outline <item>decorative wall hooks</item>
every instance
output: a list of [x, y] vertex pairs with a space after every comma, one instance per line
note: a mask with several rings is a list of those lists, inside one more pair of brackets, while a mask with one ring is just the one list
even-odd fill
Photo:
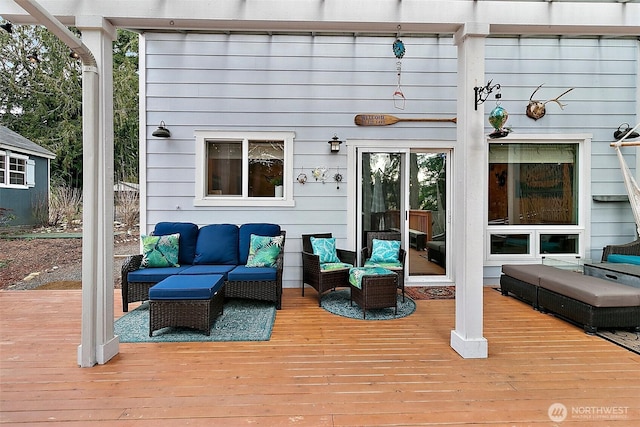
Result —
[[304, 173], [300, 173], [296, 179], [298, 183], [303, 184], [305, 184], [306, 183], [308, 179], [306, 174]]
[[558, 99], [574, 89], [573, 87], [569, 89], [557, 97], [544, 102], [537, 100], [532, 100], [534, 95], [544, 84], [540, 84], [534, 91], [530, 97], [529, 103], [526, 108], [526, 115], [532, 119], [537, 120], [543, 117], [546, 113], [545, 104], [552, 101], [557, 103], [562, 110], [568, 104], [563, 104], [558, 101]]
[[484, 103], [490, 94], [496, 89], [500, 90], [500, 84], [491, 85], [492, 81], [493, 80], [489, 80], [486, 86], [482, 87], [477, 87], [479, 86], [474, 87], [475, 97], [475, 110], [478, 110], [478, 105]]
[[320, 181], [324, 184], [327, 179], [328, 179], [328, 175], [327, 174], [328, 172], [326, 167], [317, 167], [312, 170], [312, 175], [315, 179], [316, 181]]

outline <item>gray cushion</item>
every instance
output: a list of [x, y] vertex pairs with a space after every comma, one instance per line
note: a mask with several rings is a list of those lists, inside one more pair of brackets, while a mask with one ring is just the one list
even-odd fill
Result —
[[553, 275], [562, 270], [550, 266], [539, 264], [504, 264], [502, 267], [502, 272], [506, 275], [519, 280], [533, 285], [538, 286], [541, 275]]
[[545, 275], [540, 278], [540, 287], [596, 307], [623, 307], [640, 306], [640, 289], [597, 278], [576, 273], [557, 269], [557, 275]]

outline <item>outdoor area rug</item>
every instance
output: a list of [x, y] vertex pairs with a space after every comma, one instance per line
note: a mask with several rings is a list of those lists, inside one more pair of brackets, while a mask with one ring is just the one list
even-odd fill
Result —
[[413, 299], [416, 300], [447, 299], [455, 299], [455, 286], [421, 286], [415, 287], [405, 286], [405, 293]]
[[201, 331], [188, 328], [165, 328], [154, 331], [153, 337], [149, 337], [149, 302], [144, 303], [115, 321], [114, 331], [119, 337], [120, 342], [126, 343], [151, 342], [196, 342], [253, 341], [268, 341], [270, 338], [276, 314], [276, 309], [274, 303], [240, 299], [229, 299], [225, 301], [223, 314], [213, 323], [209, 337]]
[[596, 334], [602, 338], [612, 342], [629, 350], [638, 354], [640, 354], [640, 332], [636, 332], [629, 330], [620, 330], [602, 329], [598, 329]]
[[[363, 320], [363, 310], [354, 302], [352, 307], [350, 304], [350, 293], [349, 289], [339, 289], [325, 294], [321, 300], [321, 307], [330, 313], [350, 318]], [[396, 315], [393, 308], [368, 309], [366, 313], [366, 320], [385, 320], [396, 319], [408, 316], [414, 312], [416, 307], [415, 303], [409, 296], [405, 297], [405, 301], [402, 303], [402, 295], [398, 294], [398, 308]]]

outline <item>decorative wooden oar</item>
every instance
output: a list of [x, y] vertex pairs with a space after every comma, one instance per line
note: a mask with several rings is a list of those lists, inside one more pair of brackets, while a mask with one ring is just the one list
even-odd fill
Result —
[[392, 125], [399, 122], [451, 122], [456, 123], [458, 119], [454, 118], [399, 118], [391, 115], [383, 114], [360, 114], [355, 116], [354, 121], [357, 126], [381, 126]]

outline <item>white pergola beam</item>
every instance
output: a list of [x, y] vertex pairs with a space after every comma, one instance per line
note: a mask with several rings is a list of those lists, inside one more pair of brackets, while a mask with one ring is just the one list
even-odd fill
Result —
[[[308, 0], [289, 1], [275, 0], [228, 0], [215, 2], [191, 0], [187, 2], [169, 2], [157, 0], [115, 0], [98, 2], [94, 0], [41, 0], [42, 6], [65, 25], [75, 25], [74, 16], [102, 16], [117, 27], [141, 30], [253, 31], [395, 33], [400, 23], [403, 33], [422, 34], [453, 34], [466, 22], [483, 22], [489, 24], [490, 34], [505, 35], [589, 35], [640, 36], [640, 3], [600, 2], [491, 1], [453, 0]], [[0, 16], [15, 23], [34, 23], [32, 18], [10, 2], [1, 2]]]

